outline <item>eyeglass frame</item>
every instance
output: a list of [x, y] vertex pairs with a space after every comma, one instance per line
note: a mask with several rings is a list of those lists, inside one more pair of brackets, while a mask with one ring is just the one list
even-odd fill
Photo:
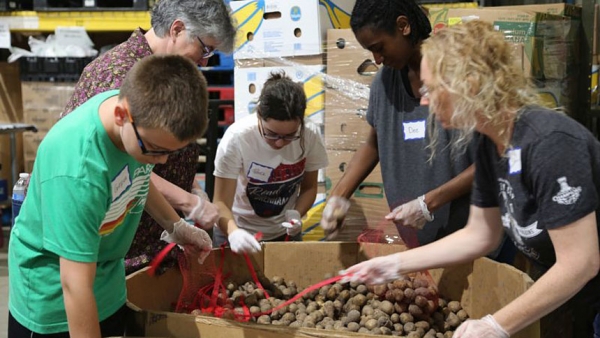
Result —
[[196, 37], [197, 39], [200, 43], [204, 51], [203, 55], [202, 53], [202, 58], [204, 59], [208, 59], [214, 55], [215, 51], [215, 50], [210, 48], [205, 44], [203, 42], [200, 38], [201, 37]]
[[185, 147], [180, 149], [172, 150], [157, 150], [149, 151], [144, 144], [135, 124], [131, 115], [129, 109], [125, 109], [135, 134], [140, 148], [143, 155], [150, 156], [158, 156], [171, 155], [176, 154], [182, 151]]
[[[282, 136], [278, 134], [274, 135], [269, 135], [265, 134], [264, 130], [264, 126], [262, 124], [262, 118], [258, 118], [259, 127], [259, 131], [261, 135], [265, 140], [273, 141], [284, 140], [282, 141], [292, 142], [300, 139], [302, 135], [286, 136]], [[300, 128], [299, 128], [296, 132], [297, 134], [300, 129]]]
[[419, 93], [421, 96], [421, 98], [429, 99], [430, 97], [430, 92], [428, 87], [424, 84], [419, 88]]

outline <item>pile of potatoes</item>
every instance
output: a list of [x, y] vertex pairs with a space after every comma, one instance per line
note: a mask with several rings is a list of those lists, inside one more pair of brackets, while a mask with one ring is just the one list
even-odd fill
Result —
[[[438, 296], [437, 291], [426, 279], [406, 277], [387, 284], [373, 286], [356, 283], [338, 283], [327, 285], [307, 293], [295, 302], [279, 310], [267, 314], [259, 315], [265, 313], [295, 296], [299, 291], [294, 281], [286, 281], [280, 277], [274, 277], [270, 280], [260, 281], [271, 298], [266, 299], [263, 291], [250, 281], [240, 286], [233, 282], [226, 282], [226, 295], [222, 292], [219, 299], [225, 299], [224, 307], [231, 310], [231, 319], [238, 315], [245, 315], [242, 305], [246, 305], [252, 315], [252, 320], [258, 323], [294, 327], [303, 327], [378, 335], [388, 335], [412, 338], [451, 338], [454, 330], [469, 317], [458, 301], [448, 301]], [[201, 310], [194, 310], [191, 314], [199, 314]]]

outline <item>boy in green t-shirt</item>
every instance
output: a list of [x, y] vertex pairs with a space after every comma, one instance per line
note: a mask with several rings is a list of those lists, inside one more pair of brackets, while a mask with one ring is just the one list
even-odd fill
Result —
[[9, 318], [8, 337], [28, 337], [39, 334], [55, 337], [79, 337], [122, 336], [124, 332], [124, 319], [126, 296], [124, 258], [136, 231], [142, 211], [146, 210], [165, 230], [160, 239], [184, 245], [204, 258], [213, 244], [206, 232], [185, 222], [149, 181], [154, 163], [165, 163], [168, 156], [183, 148], [203, 134], [207, 125], [208, 96], [205, 79], [194, 64], [181, 56], [152, 55], [141, 60], [129, 71], [120, 90], [105, 92], [92, 98], [54, 126], [44, 139], [39, 148], [26, 198], [12, 231], [9, 247]]

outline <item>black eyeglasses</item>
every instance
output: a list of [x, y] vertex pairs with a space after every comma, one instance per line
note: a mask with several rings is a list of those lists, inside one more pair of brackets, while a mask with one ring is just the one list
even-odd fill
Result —
[[202, 46], [204, 53], [202, 54], [202, 58], [205, 59], [207, 59], [213, 56], [215, 51], [212, 49], [206, 46], [203, 42], [198, 36], [197, 38], [198, 40]]
[[139, 146], [143, 155], [152, 156], [161, 156], [175, 154], [180, 152], [184, 149], [170, 150], [155, 150], [149, 151], [144, 144], [141, 138], [136, 126], [128, 109], [126, 111], [136, 136], [138, 143]]
[[280, 139], [286, 141], [294, 141], [299, 139], [302, 137], [299, 135], [291, 135], [283, 136], [276, 134], [267, 134], [264, 132], [264, 128], [262, 124], [262, 120], [263, 119], [259, 118], [259, 130], [263, 138], [273, 141], [277, 141]]

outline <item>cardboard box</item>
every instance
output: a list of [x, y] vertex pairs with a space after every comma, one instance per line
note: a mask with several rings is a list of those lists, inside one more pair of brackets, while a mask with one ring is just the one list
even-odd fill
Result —
[[[244, 323], [209, 317], [172, 313], [172, 304], [179, 298], [183, 278], [177, 269], [171, 269], [161, 276], [151, 277], [143, 269], [127, 277], [128, 305], [136, 312], [129, 322], [128, 334], [144, 336], [163, 336], [187, 338], [207, 337], [216, 338], [231, 338], [254, 337], [268, 338], [283, 337], [341, 337], [340, 332], [305, 328], [292, 328]], [[328, 275], [336, 274], [340, 270], [371, 257], [383, 255], [404, 250], [405, 246], [367, 243], [363, 244], [336, 242], [298, 242], [294, 243], [267, 243], [263, 245], [263, 251], [251, 256], [251, 260], [258, 274], [268, 277], [278, 276], [295, 281], [300, 289], [321, 281]], [[534, 283], [527, 275], [510, 266], [494, 262], [486, 258], [480, 258], [473, 262], [444, 269], [429, 270], [433, 278], [437, 282], [440, 294], [450, 299], [461, 301], [463, 306], [471, 317], [478, 318], [496, 311], [526, 291]], [[222, 274], [229, 274], [237, 283], [252, 280], [244, 260], [226, 250]], [[192, 284], [206, 285], [212, 282], [210, 274], [206, 273], [206, 268], [220, 266], [221, 256], [219, 250], [214, 250], [203, 265], [192, 264]], [[512, 336], [514, 338], [539, 338], [539, 321]], [[343, 337], [368, 337], [362, 334], [343, 332]]]
[[517, 44], [523, 44], [524, 60], [524, 70], [530, 70], [529, 74], [535, 79], [561, 79], [567, 76], [569, 58], [571, 48], [569, 38], [571, 32], [570, 19], [560, 16], [532, 11], [511, 9], [500, 10], [493, 8], [483, 8], [481, 9], [434, 9], [430, 11], [430, 18], [434, 32], [447, 26], [458, 24], [475, 19], [491, 22], [498, 30], [503, 32], [507, 41]]
[[320, 12], [319, 10], [321, 36], [324, 41], [327, 36], [327, 31], [331, 29], [346, 29], [350, 28], [350, 23], [351, 13], [356, 1], [357, 0], [319, 0], [319, 4]]
[[278, 72], [282, 71], [289, 76], [292, 80], [303, 84], [307, 100], [307, 107], [305, 116], [311, 119], [314, 123], [323, 124], [324, 92], [322, 74], [324, 70], [324, 65], [318, 65], [316, 66], [278, 67], [236, 68], [234, 72], [235, 90], [235, 121], [242, 118], [253, 112], [265, 82], [268, 79], [271, 72]]
[[320, 24], [313, 19], [319, 17], [319, 3], [315, 0], [304, 1], [300, 0], [246, 0], [242, 1], [231, 1], [232, 15], [238, 25], [234, 50], [234, 58], [239, 59], [295, 56], [302, 55], [313, 55], [322, 53], [320, 28]]
[[353, 32], [349, 29], [342, 30], [329, 30], [327, 42], [327, 69], [325, 99], [325, 125], [324, 132], [327, 149], [344, 150], [356, 150], [364, 143], [369, 133], [370, 127], [366, 121], [366, 114], [370, 89], [369, 88], [379, 68], [374, 62], [372, 53], [362, 47], [357, 41]]
[[67, 103], [74, 91], [75, 83], [37, 82], [22, 82], [21, 86], [23, 110], [23, 122], [35, 125], [38, 130], [38, 133], [30, 132], [23, 133], [23, 151], [25, 164], [28, 168], [35, 158], [39, 145], [47, 133], [58, 120]]

